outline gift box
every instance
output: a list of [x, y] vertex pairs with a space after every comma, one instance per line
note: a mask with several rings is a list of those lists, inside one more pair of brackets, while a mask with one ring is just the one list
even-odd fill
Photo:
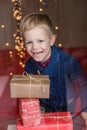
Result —
[[31, 99], [19, 99], [19, 108], [20, 118], [22, 121], [23, 126], [26, 127], [39, 125], [41, 120], [41, 116], [40, 107], [39, 100], [37, 99], [32, 98], [34, 99], [29, 98]]
[[41, 121], [40, 125], [39, 126], [27, 127], [25, 128], [22, 124], [21, 120], [19, 119], [18, 118], [17, 126], [17, 130], [73, 130], [73, 124], [71, 114], [68, 112], [56, 112], [52, 113], [48, 113], [42, 114]]
[[50, 82], [49, 77], [46, 75], [31, 75], [27, 74], [29, 75], [14, 75], [11, 80], [10, 83], [10, 96], [13, 98], [49, 98], [49, 94]]

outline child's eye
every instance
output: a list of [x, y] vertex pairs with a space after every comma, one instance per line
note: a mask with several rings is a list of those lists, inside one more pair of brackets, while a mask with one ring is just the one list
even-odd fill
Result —
[[27, 44], [32, 44], [32, 41], [28, 41], [30, 42], [24, 42]]
[[39, 42], [44, 42], [44, 40], [39, 40]]

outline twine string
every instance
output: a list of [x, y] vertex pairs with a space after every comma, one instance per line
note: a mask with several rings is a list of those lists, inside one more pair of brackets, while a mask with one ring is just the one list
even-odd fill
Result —
[[29, 94], [31, 94], [31, 80], [38, 82], [39, 82], [39, 83], [41, 86], [42, 91], [45, 93], [46, 91], [43, 85], [42, 84], [41, 80], [38, 80], [38, 78], [33, 78], [31, 74], [28, 74], [25, 70], [23, 73], [23, 77], [25, 74], [28, 78], [29, 76], [30, 82], [30, 87], [29, 91], [30, 89]]

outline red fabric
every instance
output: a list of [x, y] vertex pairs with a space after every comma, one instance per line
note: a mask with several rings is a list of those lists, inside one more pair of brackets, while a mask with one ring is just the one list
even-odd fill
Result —
[[27, 127], [26, 128], [22, 125], [21, 120], [18, 120], [17, 126], [17, 130], [35, 130], [33, 129], [38, 130], [73, 130], [73, 125], [71, 116], [69, 112], [59, 112], [61, 113], [58, 112], [54, 113], [56, 112], [52, 113], [48, 113], [42, 114], [41, 123], [39, 126]]
[[[8, 50], [0, 50], [0, 75], [7, 74], [8, 74], [9, 76], [10, 72], [14, 74], [22, 74], [24, 69], [19, 63], [21, 62], [19, 61], [25, 62], [29, 57], [29, 56], [25, 51], [25, 57], [21, 59], [20, 58], [17, 51], [15, 49], [12, 49]], [[13, 55], [10, 55], [10, 51], [12, 54]]]
[[7, 75], [2, 75], [4, 76], [0, 76], [0, 99], [3, 95], [3, 94], [8, 82], [9, 82], [9, 76]]
[[43, 62], [38, 62], [38, 64], [45, 68], [50, 61], [50, 57], [47, 61]]
[[70, 48], [63, 48], [63, 50], [69, 53], [78, 59], [79, 62], [86, 73], [87, 73], [87, 47], [72, 47]]
[[[10, 76], [9, 79], [7, 83], [6, 84], [5, 88], [1, 97], [0, 98], [0, 116], [7, 117], [16, 116], [17, 118], [18, 112], [18, 99], [14, 99], [10, 97]], [[4, 81], [4, 78], [3, 79]]]

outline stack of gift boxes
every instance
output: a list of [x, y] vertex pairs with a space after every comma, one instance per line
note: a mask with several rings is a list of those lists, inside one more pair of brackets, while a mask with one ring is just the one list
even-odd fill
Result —
[[45, 113], [41, 113], [40, 105], [39, 100], [41, 98], [49, 98], [50, 94], [50, 81], [48, 76], [46, 75], [14, 75], [11, 80], [10, 85], [10, 92], [11, 98], [19, 98], [19, 112], [17, 124], [17, 130], [50, 130], [73, 130], [72, 118], [70, 112], [59, 112]]

